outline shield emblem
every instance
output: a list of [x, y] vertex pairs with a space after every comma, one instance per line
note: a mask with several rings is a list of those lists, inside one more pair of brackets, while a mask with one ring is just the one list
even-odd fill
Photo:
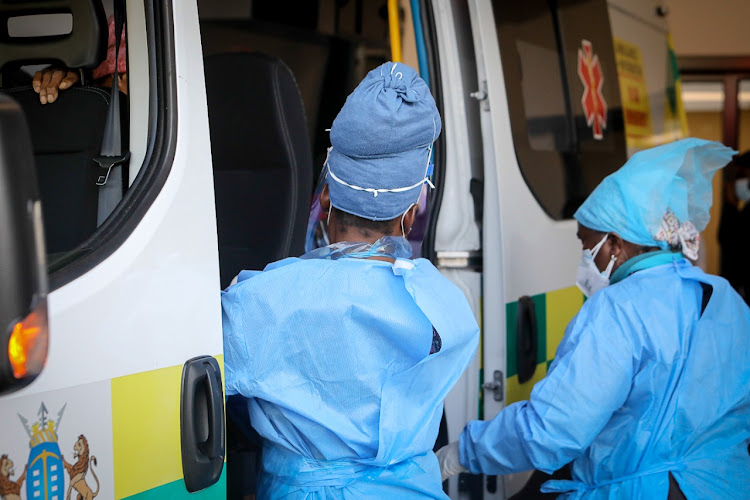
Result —
[[27, 500], [63, 500], [64, 494], [64, 481], [63, 466], [60, 449], [56, 441], [49, 441], [40, 443], [31, 448], [28, 463], [26, 490]]

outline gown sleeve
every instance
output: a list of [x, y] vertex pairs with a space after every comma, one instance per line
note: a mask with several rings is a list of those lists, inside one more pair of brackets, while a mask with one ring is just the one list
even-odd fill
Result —
[[252, 306], [251, 299], [252, 295], [243, 289], [242, 283], [262, 273], [257, 271], [242, 271], [238, 276], [238, 283], [231, 286], [221, 292], [223, 340], [225, 379], [225, 391], [227, 397], [238, 394], [248, 397], [251, 392], [250, 384], [252, 378], [248, 372], [252, 366], [250, 353], [247, 347], [246, 331], [256, 332], [256, 329], [247, 324], [254, 316], [247, 311]]
[[236, 282], [221, 292], [223, 343], [224, 350], [225, 390], [227, 397], [240, 394], [246, 397], [252, 397], [254, 390], [254, 367], [252, 351], [247, 345], [257, 345], [262, 331], [257, 325], [264, 322], [258, 319], [261, 315], [257, 312], [263, 307], [254, 291], [262, 285], [255, 286], [256, 278], [267, 275], [269, 271], [293, 264], [300, 259], [294, 258], [287, 258], [268, 265], [263, 271], [249, 270], [243, 270], [236, 276]]
[[460, 436], [460, 462], [472, 472], [499, 475], [535, 469], [551, 473], [582, 454], [604, 427], [613, 413], [621, 407], [629, 394], [634, 372], [634, 343], [625, 331], [628, 321], [615, 311], [613, 305], [594, 295], [571, 322], [557, 351], [555, 360], [545, 378], [536, 384], [528, 400], [509, 405], [492, 420], [469, 422]]

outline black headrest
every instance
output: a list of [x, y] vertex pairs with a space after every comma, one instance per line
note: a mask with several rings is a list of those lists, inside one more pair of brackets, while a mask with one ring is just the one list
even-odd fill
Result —
[[213, 162], [215, 170], [265, 170], [279, 167], [284, 164], [291, 165], [292, 169], [311, 169], [311, 156], [304, 110], [294, 76], [288, 66], [277, 58], [259, 53], [225, 53], [205, 57], [205, 69]]
[[[70, 68], [96, 67], [106, 55], [108, 31], [105, 13], [100, 0], [51, 0], [43, 1], [21, 0], [0, 0], [0, 69], [10, 64], [18, 65], [39, 63], [56, 62]], [[71, 14], [73, 29], [69, 34], [48, 36], [28, 37], [11, 37], [8, 28], [8, 19], [24, 16], [36, 16], [46, 14], [67, 14]]]

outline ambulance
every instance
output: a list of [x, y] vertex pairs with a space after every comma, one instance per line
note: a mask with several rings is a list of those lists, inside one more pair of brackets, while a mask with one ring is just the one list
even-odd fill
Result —
[[[585, 300], [573, 283], [581, 250], [572, 213], [596, 185], [637, 150], [684, 136], [677, 70], [669, 43], [665, 7], [652, 0], [353, 0], [281, 1], [189, 0], [0, 0], [0, 431], [0, 499], [249, 498], [255, 469], [251, 450], [225, 410], [220, 294], [238, 271], [304, 252], [311, 196], [328, 144], [327, 130], [346, 97], [368, 70], [389, 59], [418, 67], [437, 100], [445, 125], [434, 152], [434, 189], [422, 201], [414, 249], [463, 290], [482, 326], [481, 346], [474, 362], [445, 401], [445, 416], [436, 447], [456, 439], [467, 421], [493, 418], [505, 405], [527, 398], [534, 383], [544, 377], [567, 323]], [[526, 487], [532, 471], [503, 477], [461, 475], [445, 484], [453, 499], [509, 498]], [[73, 73], [78, 82], [43, 105], [31, 84], [31, 74], [49, 64]], [[102, 79], [95, 69], [108, 58], [126, 60], [126, 70]], [[115, 35], [124, 24], [122, 45]]]

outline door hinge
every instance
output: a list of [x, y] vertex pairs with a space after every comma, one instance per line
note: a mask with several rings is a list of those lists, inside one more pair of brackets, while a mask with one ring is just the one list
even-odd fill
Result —
[[493, 397], [495, 401], [504, 401], [504, 373], [500, 370], [495, 370], [493, 373], [493, 381], [484, 383], [482, 387], [484, 390], [493, 392]]
[[488, 97], [488, 89], [486, 80], [482, 80], [479, 90], [470, 93], [470, 97], [476, 100], [482, 104], [482, 109], [486, 111], [490, 109]]
[[481, 271], [482, 267], [482, 251], [439, 251], [436, 253], [437, 261], [437, 267], [443, 269], [465, 269]]

